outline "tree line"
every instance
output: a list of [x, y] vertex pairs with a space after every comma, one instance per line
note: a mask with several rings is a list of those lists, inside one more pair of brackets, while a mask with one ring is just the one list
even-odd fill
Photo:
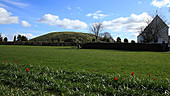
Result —
[[[22, 36], [19, 34], [18, 34], [17, 38], [15, 34], [13, 41], [13, 42], [22, 41], [28, 41], [27, 37], [23, 35]], [[7, 42], [8, 40], [8, 38], [6, 37], [3, 38], [0, 33], [0, 42]]]
[[[148, 19], [145, 21], [146, 25], [147, 26], [143, 26], [139, 28], [139, 32], [143, 38], [143, 40], [144, 38], [143, 43], [149, 43], [153, 41], [155, 43], [159, 42], [158, 41], [159, 36], [160, 37], [165, 38], [161, 35], [161, 31], [164, 26], [161, 25], [163, 24], [157, 24], [157, 18], [156, 19], [156, 24], [151, 24], [152, 20], [154, 19], [151, 19], [157, 17], [162, 16], [160, 17], [162, 17], [161, 20], [162, 18], [164, 23], [168, 21], [166, 19], [165, 21], [165, 17], [160, 14], [159, 16], [158, 16], [157, 10], [156, 12], [157, 13], [152, 16], [152, 18], [146, 18]], [[89, 31], [96, 36], [96, 40], [94, 41], [98, 42], [99, 38], [100, 35], [103, 34], [107, 37], [106, 35], [110, 34], [109, 35], [109, 39], [111, 37], [110, 33], [106, 32], [102, 33], [103, 29], [104, 31], [104, 26], [103, 28], [102, 23], [98, 22], [93, 23], [90, 27], [89, 30]], [[121, 42], [120, 36], [118, 39], [117, 37], [117, 42]], [[124, 41], [125, 43], [129, 41], [125, 38]], [[134, 39], [133, 41], [130, 41], [134, 43]], [[147, 28], [147, 30], [144, 29]]]
[[[115, 40], [114, 40], [109, 32], [105, 32], [100, 34], [99, 42], [106, 42], [111, 43], [115, 42], [118, 43], [122, 43], [122, 41], [120, 37], [116, 37], [118, 38]], [[28, 41], [27, 37], [23, 35], [18, 34], [18, 36], [15, 35], [13, 41], [13, 42], [24, 41]], [[3, 38], [0, 34], [0, 42], [7, 42], [8, 40], [8, 38], [6, 37]], [[123, 41], [124, 43], [128, 43], [129, 42], [127, 38], [126, 37]], [[135, 41], [133, 40], [131, 40], [131, 43], [135, 43]], [[92, 42], [96, 42], [96, 39], [93, 39]], [[69, 42], [71, 42], [70, 40]]]
[[[121, 43], [122, 42], [120, 37], [117, 37], [116, 41], [114, 40], [109, 32], [103, 32], [102, 34], [102, 32], [104, 28], [102, 25], [102, 23], [96, 22], [92, 24], [89, 29], [90, 32], [95, 35], [96, 38], [94, 38], [96, 39], [92, 41], [98, 42], [102, 41], [107, 42], [114, 42]], [[126, 37], [124, 40], [124, 43], [128, 43], [128, 39]], [[135, 43], [135, 41], [133, 40], [131, 40], [131, 43]], [[100, 38], [98, 37], [102, 37], [102, 39]]]

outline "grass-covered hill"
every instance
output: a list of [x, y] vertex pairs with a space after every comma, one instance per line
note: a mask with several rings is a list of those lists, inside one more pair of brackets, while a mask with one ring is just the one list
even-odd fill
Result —
[[91, 41], [95, 39], [95, 35], [87, 33], [75, 32], [51, 32], [53, 33], [49, 33], [35, 38], [28, 40], [31, 41], [40, 41], [55, 42], [78, 42], [76, 41], [81, 42], [86, 42]]

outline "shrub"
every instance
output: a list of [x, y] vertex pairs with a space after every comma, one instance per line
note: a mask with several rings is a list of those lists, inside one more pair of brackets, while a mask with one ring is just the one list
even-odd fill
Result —
[[2, 42], [3, 38], [1, 36], [0, 38], [0, 42]]
[[26, 36], [22, 36], [21, 39], [21, 41], [28, 41], [27, 37]]
[[8, 38], [6, 37], [5, 36], [4, 41], [7, 42]]
[[14, 36], [14, 38], [13, 42], [16, 42], [16, 36]]
[[135, 41], [133, 40], [131, 40], [131, 43], [135, 43]]
[[128, 39], [126, 37], [124, 40], [124, 43], [128, 43]]
[[97, 40], [93, 39], [92, 38], [92, 42], [95, 42]]
[[119, 37], [117, 37], [117, 41], [115, 42], [121, 43], [121, 38]]

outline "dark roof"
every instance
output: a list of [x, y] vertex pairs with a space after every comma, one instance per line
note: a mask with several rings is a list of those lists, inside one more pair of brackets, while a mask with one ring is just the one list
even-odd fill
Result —
[[163, 24], [169, 28], [167, 24], [166, 24], [157, 14], [155, 18], [159, 18], [161, 20]]
[[167, 24], [157, 15], [155, 17], [151, 22], [144, 30], [148, 28], [155, 20], [159, 19], [161, 21], [163, 25], [168, 27], [169, 28]]
[[138, 38], [141, 34], [141, 33], [137, 36]]
[[[146, 26], [144, 30], [146, 30], [150, 25], [151, 27], [151, 25], [155, 20], [159, 19], [160, 21], [163, 25], [164, 26], [168, 27], [169, 29], [169, 27], [157, 14], [153, 20], [152, 20], [150, 24], [147, 25], [149, 26]], [[136, 37], [138, 37], [143, 34], [141, 33]], [[168, 36], [169, 41], [170, 40], [170, 36]]]

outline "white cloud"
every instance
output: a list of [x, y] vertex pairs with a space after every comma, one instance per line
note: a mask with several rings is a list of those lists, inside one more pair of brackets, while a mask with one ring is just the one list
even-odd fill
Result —
[[140, 34], [138, 33], [132, 33], [131, 35], [135, 37], [136, 37]]
[[63, 20], [57, 20], [56, 25], [57, 25], [64, 28], [69, 29], [82, 29], [87, 27], [87, 24], [81, 21], [77, 20], [72, 20], [64, 18]]
[[3, 8], [0, 8], [0, 24], [5, 24], [18, 23], [19, 21], [18, 17], [16, 16], [9, 16], [13, 14], [9, 12]]
[[83, 10], [79, 7], [75, 7], [79, 10], [81, 11]]
[[69, 10], [71, 10], [71, 7], [69, 6], [66, 8]]
[[9, 7], [2, 3], [0, 3], [0, 7], [6, 8], [10, 8]]
[[29, 39], [31, 39], [37, 37], [30, 33], [25, 33], [15, 32], [17, 33], [4, 34], [2, 34], [3, 39], [5, 37], [9, 38], [8, 39], [8, 41], [13, 41], [14, 37], [14, 36], [18, 36], [19, 33], [22, 37], [24, 35], [25, 36]]
[[4, 35], [6, 34], [1, 34], [1, 38], [2, 36], [3, 38], [8, 36]]
[[139, 1], [138, 0], [138, 4], [141, 4], [143, 2]]
[[102, 23], [104, 28], [107, 29], [109, 29], [113, 31], [114, 32], [118, 32], [122, 31], [129, 32], [137, 32], [138, 28], [143, 27], [141, 26], [146, 26], [145, 20], [146, 21], [148, 19], [152, 19], [152, 17], [145, 12], [143, 12], [143, 13], [139, 15], [133, 14], [132, 13], [130, 17], [122, 17], [115, 19], [114, 19], [111, 21], [103, 21], [103, 23]]
[[58, 16], [49, 14], [45, 14], [42, 18], [38, 19], [39, 24], [40, 23], [44, 23], [50, 26], [52, 26], [56, 25], [63, 28], [70, 29], [83, 29], [87, 27], [87, 24], [81, 21], [77, 20], [72, 20], [65, 18], [62, 20], [60, 20]]
[[97, 11], [95, 12], [97, 13], [101, 13], [103, 11], [99, 10]]
[[3, 40], [6, 36], [8, 40], [9, 41], [13, 41], [14, 38], [14, 34], [2, 34]]
[[31, 38], [37, 37], [30, 33], [23, 33], [17, 32], [16, 37], [19, 33], [22, 37], [24, 35], [25, 36], [29, 39], [33, 39]]
[[60, 18], [57, 16], [49, 14], [45, 14], [42, 18], [38, 19], [39, 24], [40, 23], [44, 23], [49, 25], [50, 26], [56, 25], [56, 21]]
[[99, 14], [99, 13], [103, 12], [100, 10], [98, 11], [97, 11], [94, 13], [89, 13], [85, 16], [89, 17], [93, 16], [94, 19], [103, 18], [108, 16], [109, 15]]
[[92, 14], [90, 13], [85, 16], [89, 17], [93, 15]]
[[14, 30], [11, 28], [7, 28], [4, 30]]
[[14, 1], [10, 0], [0, 0], [6, 3], [11, 4], [17, 7], [22, 7], [23, 8], [28, 6], [28, 4], [19, 2]]
[[170, 0], [164, 0], [160, 1], [156, 0], [154, 0], [151, 2], [151, 6], [152, 5], [159, 8], [164, 7], [170, 7]]
[[30, 27], [32, 25], [26, 21], [21, 21], [23, 27]]

